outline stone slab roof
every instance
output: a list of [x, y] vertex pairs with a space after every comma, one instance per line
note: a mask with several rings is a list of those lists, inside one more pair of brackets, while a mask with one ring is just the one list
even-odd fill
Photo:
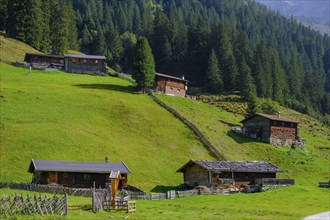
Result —
[[257, 114], [254, 114], [248, 117], [241, 121], [241, 123], [243, 123], [249, 120], [254, 117], [259, 116], [275, 121], [281, 121], [285, 122], [294, 123], [298, 124], [299, 122], [295, 120], [289, 119], [281, 116], [275, 115], [271, 115], [259, 113], [255, 113]]
[[195, 164], [203, 168], [208, 171], [215, 172], [253, 172], [272, 173], [283, 172], [282, 170], [269, 163], [262, 161], [233, 162], [225, 161], [213, 161], [195, 160], [191, 160], [183, 166], [179, 169], [178, 168], [177, 172], [184, 172], [185, 169]]

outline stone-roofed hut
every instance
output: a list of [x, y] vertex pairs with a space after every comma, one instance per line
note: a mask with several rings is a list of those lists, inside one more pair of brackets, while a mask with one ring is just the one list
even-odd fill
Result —
[[120, 171], [121, 175], [121, 179], [119, 183], [119, 188], [127, 187], [128, 183], [127, 175], [131, 173], [130, 169], [126, 165], [124, 162], [75, 162], [67, 161], [45, 160], [38, 160], [32, 159], [29, 167], [28, 172], [33, 173], [32, 183], [39, 184], [45, 184], [60, 185], [68, 187], [77, 188], [88, 188], [93, 187], [95, 181], [95, 186], [103, 188], [110, 182], [109, 177], [111, 171]]
[[183, 173], [184, 177], [184, 183], [190, 186], [204, 185], [208, 187], [221, 184], [223, 180], [231, 179], [235, 186], [254, 184], [255, 179], [269, 178], [276, 179], [276, 173], [283, 171], [269, 163], [261, 161], [243, 162], [214, 161], [191, 160], [176, 171]]
[[291, 119], [285, 118], [281, 116], [277, 115], [271, 115], [258, 113], [248, 117], [241, 121], [243, 124], [243, 134], [252, 138], [265, 141], [277, 146], [291, 146], [295, 143], [298, 138], [298, 123], [300, 122]]

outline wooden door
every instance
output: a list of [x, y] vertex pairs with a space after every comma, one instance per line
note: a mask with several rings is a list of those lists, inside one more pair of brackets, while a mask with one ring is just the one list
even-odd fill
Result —
[[57, 172], [49, 172], [49, 183], [57, 183]]

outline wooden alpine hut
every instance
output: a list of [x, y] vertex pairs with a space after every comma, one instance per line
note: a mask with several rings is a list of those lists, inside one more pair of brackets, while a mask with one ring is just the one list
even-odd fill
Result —
[[29, 167], [28, 172], [33, 173], [32, 183], [45, 185], [49, 184], [54, 185], [58, 185], [75, 188], [89, 188], [94, 186], [103, 188], [106, 187], [106, 183], [109, 183], [109, 176], [112, 171], [120, 171], [121, 177], [119, 183], [119, 188], [128, 187], [128, 182], [127, 175], [131, 173], [130, 169], [126, 165], [124, 162], [78, 162], [68, 161], [46, 160], [40, 160], [32, 159]]
[[163, 74], [159, 73], [155, 73], [155, 89], [159, 92], [165, 94], [184, 97], [186, 96], [186, 91], [188, 90], [188, 86], [187, 86], [189, 81], [184, 79], [184, 77], [181, 78]]

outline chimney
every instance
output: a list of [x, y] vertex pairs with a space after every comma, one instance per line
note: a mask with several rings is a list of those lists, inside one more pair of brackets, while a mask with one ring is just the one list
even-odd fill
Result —
[[281, 112], [279, 110], [278, 114], [278, 118], [280, 118], [280, 114]]
[[183, 81], [185, 78], [183, 74], [182, 77]]
[[106, 158], [105, 156], [105, 162], [107, 163], [109, 161], [107, 156]]

